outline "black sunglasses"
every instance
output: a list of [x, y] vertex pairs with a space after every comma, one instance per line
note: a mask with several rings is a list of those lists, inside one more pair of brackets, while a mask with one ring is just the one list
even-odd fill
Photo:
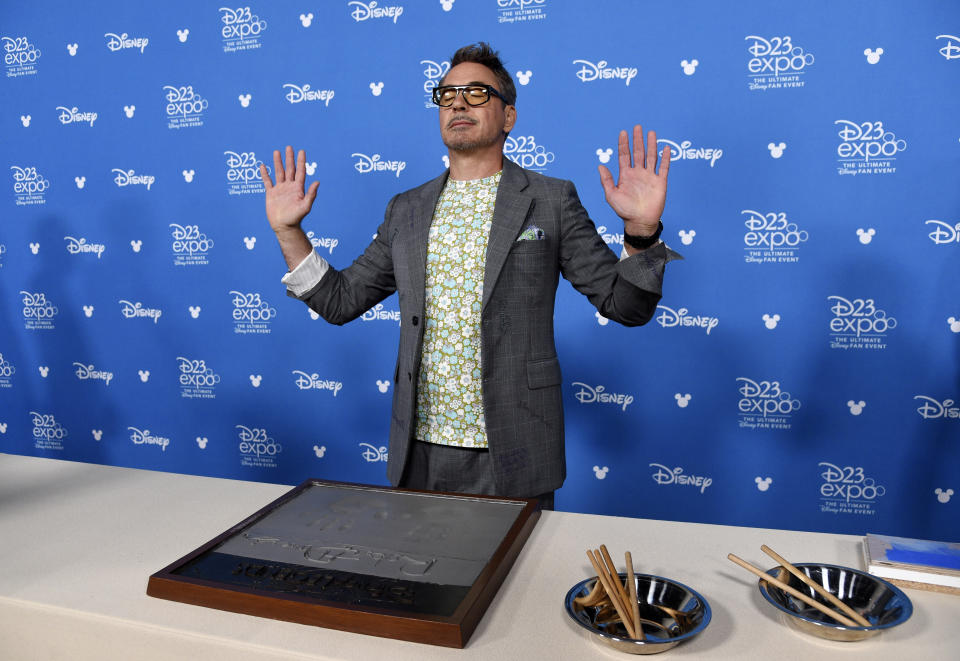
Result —
[[432, 99], [435, 104], [441, 107], [449, 107], [453, 105], [458, 94], [461, 94], [465, 102], [471, 106], [479, 106], [488, 102], [492, 95], [500, 99], [506, 104], [506, 100], [496, 89], [489, 85], [470, 85], [438, 86], [432, 90]]

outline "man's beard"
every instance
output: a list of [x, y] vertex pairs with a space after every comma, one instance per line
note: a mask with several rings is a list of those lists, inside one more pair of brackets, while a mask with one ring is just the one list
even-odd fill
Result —
[[[459, 152], [469, 152], [474, 151], [488, 147], [497, 143], [504, 134], [501, 132], [493, 136], [482, 138], [469, 138], [462, 136], [455, 132], [441, 132], [441, 137], [443, 142], [448, 149]], [[460, 118], [452, 118], [450, 122], [456, 121]]]

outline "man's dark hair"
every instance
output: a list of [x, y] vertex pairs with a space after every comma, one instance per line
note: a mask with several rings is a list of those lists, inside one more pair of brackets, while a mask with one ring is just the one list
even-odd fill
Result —
[[486, 41], [462, 47], [455, 52], [450, 61], [451, 68], [461, 63], [470, 62], [481, 64], [491, 70], [497, 80], [499, 91], [504, 98], [507, 105], [515, 105], [517, 93], [513, 79], [502, 63], [497, 52]]

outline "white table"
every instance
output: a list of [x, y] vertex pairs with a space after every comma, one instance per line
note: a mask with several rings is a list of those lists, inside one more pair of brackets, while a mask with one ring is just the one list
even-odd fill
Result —
[[794, 561], [820, 561], [862, 568], [859, 537], [549, 512], [544, 512], [516, 563], [465, 649], [457, 650], [348, 633], [230, 613], [148, 597], [145, 592], [148, 577], [288, 491], [289, 486], [216, 479], [0, 454], [0, 660], [176, 659], [236, 661], [286, 659], [378, 659], [424, 661], [431, 659], [543, 659], [630, 658], [592, 643], [568, 621], [561, 602], [570, 586], [592, 574], [584, 550], [605, 543], [616, 555], [631, 549], [640, 571], [680, 580], [704, 595], [713, 610], [713, 621], [699, 637], [666, 653], [672, 658], [753, 659], [867, 658], [877, 659], [960, 659], [960, 597], [908, 589], [915, 614], [906, 624], [864, 642], [843, 644], [820, 640], [788, 629], [760, 595], [754, 578], [725, 559], [729, 551], [765, 567], [773, 564], [758, 548], [764, 542]]

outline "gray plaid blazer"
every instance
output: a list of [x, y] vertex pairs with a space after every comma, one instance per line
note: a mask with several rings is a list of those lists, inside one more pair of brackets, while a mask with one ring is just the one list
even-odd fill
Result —
[[[679, 256], [660, 244], [622, 261], [604, 242], [580, 202], [573, 183], [524, 170], [505, 157], [487, 248], [483, 289], [481, 343], [482, 395], [490, 455], [500, 496], [530, 497], [560, 488], [566, 475], [560, 365], [556, 354], [553, 322], [555, 297], [560, 274], [585, 295], [603, 316], [629, 326], [645, 324], [653, 315], [660, 297], [665, 263]], [[399, 348], [395, 371], [387, 473], [391, 484], [397, 485], [402, 477], [416, 425], [416, 390], [422, 350], [425, 307], [425, 270], [429, 227], [448, 173], [391, 199], [375, 239], [349, 267], [340, 271], [331, 268], [314, 288], [299, 297], [330, 323], [342, 324], [355, 319], [384, 298], [398, 291], [401, 318]], [[516, 240], [527, 227], [542, 230], [540, 240]]]

